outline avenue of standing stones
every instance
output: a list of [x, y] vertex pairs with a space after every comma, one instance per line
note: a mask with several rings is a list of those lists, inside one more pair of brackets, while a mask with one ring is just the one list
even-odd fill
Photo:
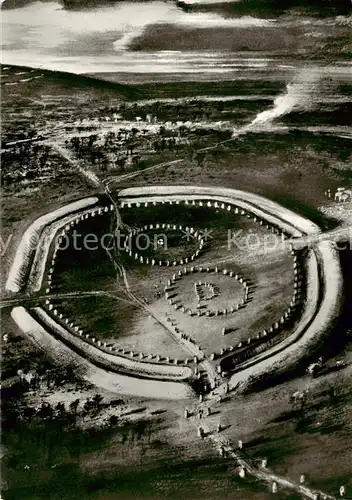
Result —
[[[241, 353], [247, 348], [245, 360], [272, 345], [272, 341], [292, 318], [302, 298], [302, 288], [304, 281], [304, 268], [301, 264], [299, 256], [290, 243], [294, 275], [294, 288], [290, 303], [284, 314], [269, 327], [260, 331], [254, 337], [211, 353], [207, 356], [187, 333], [179, 330], [178, 326], [168, 319], [168, 327], [176, 338], [194, 355], [190, 358], [180, 359], [140, 352], [109, 344], [85, 332], [75, 319], [68, 318], [65, 313], [52, 303], [51, 294], [55, 291], [54, 286], [55, 268], [59, 247], [55, 246], [49, 259], [50, 265], [47, 271], [45, 292], [46, 296], [44, 308], [36, 308], [32, 316], [47, 327], [48, 331], [53, 331], [67, 343], [67, 339], [72, 339], [72, 347], [78, 349], [94, 362], [106, 362], [106, 368], [138, 376], [167, 380], [189, 380], [200, 377], [198, 364], [207, 358], [211, 361], [222, 359], [225, 355]], [[132, 249], [128, 244], [129, 235], [125, 241], [125, 249], [129, 256], [143, 264], [154, 266], [183, 266], [183, 268], [174, 272], [164, 287], [164, 295], [170, 307], [179, 310], [190, 317], [203, 316], [210, 318], [225, 317], [236, 312], [247, 305], [251, 284], [247, 279], [231, 269], [219, 267], [195, 266], [194, 262], [201, 254], [205, 244], [203, 236], [194, 229], [172, 224], [150, 224], [132, 231], [132, 235], [138, 235], [142, 230], [165, 229], [188, 230], [198, 242], [198, 246], [194, 253], [177, 260], [158, 260], [146, 257]], [[58, 242], [83, 221], [115, 210], [115, 205], [99, 206], [97, 198], [91, 198], [91, 207], [85, 201], [81, 209], [73, 204], [48, 215], [41, 225], [36, 222], [32, 225], [39, 242], [36, 248], [28, 250], [28, 234], [22, 250], [20, 245], [7, 284], [7, 290], [12, 291], [28, 290], [30, 283], [36, 291], [42, 287], [46, 259], [43, 263], [43, 255], [48, 256], [55, 237], [59, 234]], [[226, 202], [212, 199], [198, 199], [197, 194], [191, 194], [182, 201], [186, 205], [213, 208], [245, 216], [281, 236], [282, 240], [307, 234], [282, 218], [271, 215], [266, 206], [260, 217], [257, 205], [251, 213], [250, 205], [244, 209], [242, 200], [236, 204], [236, 197]], [[211, 310], [201, 306], [217, 294], [217, 290], [208, 278], [212, 272], [238, 281], [243, 286], [243, 297], [239, 303], [234, 303], [228, 308]], [[171, 288], [186, 275], [195, 275], [194, 287], [198, 302], [197, 309], [192, 309], [181, 303], [176, 302]], [[173, 200], [166, 194], [157, 199], [139, 201], [132, 192], [130, 196], [124, 195], [120, 198], [119, 208], [155, 206], [159, 203], [178, 204], [182, 203], [181, 199]], [[223, 376], [221, 365], [217, 364], [217, 371]], [[143, 196], [154, 198], [154, 191]], [[210, 299], [204, 296], [204, 289], [208, 290]], [[227, 329], [223, 327], [220, 334], [226, 335]], [[41, 238], [46, 230], [45, 239]]]

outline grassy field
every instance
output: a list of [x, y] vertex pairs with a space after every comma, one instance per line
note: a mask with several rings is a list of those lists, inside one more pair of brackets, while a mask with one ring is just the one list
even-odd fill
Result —
[[[112, 261], [110, 259], [106, 249], [111, 247], [111, 233], [114, 223], [113, 216], [104, 214], [80, 222], [73, 230], [70, 234], [70, 239], [62, 244], [62, 250], [58, 250], [53, 278], [53, 289], [57, 292], [83, 291], [98, 290], [108, 290], [115, 289], [116, 279], [116, 275]], [[91, 239], [96, 237], [96, 241]]]
[[350, 186], [352, 173], [349, 160], [350, 139], [334, 138], [327, 139], [324, 135], [317, 135], [298, 131], [288, 134], [262, 133], [248, 134], [233, 140], [233, 142], [208, 152], [202, 164], [188, 159], [176, 166], [171, 166], [157, 172], [141, 173], [134, 183], [142, 185], [150, 183], [217, 185], [252, 191], [272, 199], [325, 225], [324, 218], [316, 209], [327, 201], [323, 193], [329, 188], [333, 193], [338, 186]]

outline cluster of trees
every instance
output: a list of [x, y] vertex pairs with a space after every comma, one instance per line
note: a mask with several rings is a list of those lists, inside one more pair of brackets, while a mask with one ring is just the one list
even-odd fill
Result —
[[[20, 391], [19, 387], [12, 387], [12, 391], [2, 391], [3, 406], [2, 417], [2, 424], [4, 429], [8, 430], [15, 429], [19, 422], [36, 423], [47, 421], [52, 421], [61, 422], [62, 425], [75, 425], [78, 418], [84, 418], [88, 416], [95, 417], [105, 408], [110, 406], [110, 403], [104, 403], [103, 398], [99, 393], [84, 400], [76, 399], [68, 404], [62, 401], [55, 404], [48, 402], [44, 402], [36, 407], [27, 405], [26, 399], [22, 397], [18, 397]], [[118, 417], [115, 415], [110, 418], [109, 422], [110, 426], [115, 425], [119, 422]], [[9, 394], [16, 389], [17, 395], [17, 399]]]
[[18, 141], [28, 140], [33, 139], [37, 137], [37, 130], [34, 128], [28, 128], [27, 125], [25, 129], [18, 128], [17, 126], [15, 127], [11, 127], [7, 130], [6, 131], [4, 135], [4, 142], [5, 144], [9, 142]]
[[50, 176], [56, 174], [63, 160], [59, 161], [56, 154], [48, 147], [31, 142], [27, 143], [19, 143], [8, 149], [4, 150], [2, 154], [2, 180], [4, 188], [9, 187], [13, 184], [17, 184], [21, 182], [35, 181], [40, 177], [40, 182], [45, 175]]
[[127, 120], [135, 120], [137, 116], [143, 120], [164, 122], [168, 121], [173, 122], [185, 122], [189, 121], [192, 122], [214, 120], [220, 120], [225, 109], [232, 110], [233, 103], [220, 100], [211, 102], [193, 99], [183, 101], [175, 102], [171, 104], [166, 104], [160, 101], [144, 104], [143, 107], [136, 105], [120, 109], [121, 116]]
[[18, 369], [16, 374], [19, 378], [18, 382], [22, 387], [24, 393], [30, 390], [45, 389], [51, 390], [62, 387], [62, 385], [69, 384], [74, 385], [77, 390], [89, 388], [91, 386], [76, 375], [74, 366], [70, 365], [61, 367], [55, 366], [51, 366], [45, 363], [33, 370], [29, 368], [28, 363], [23, 363], [24, 368]]
[[146, 143], [139, 139], [148, 132], [132, 128], [131, 130], [121, 129], [116, 132], [110, 131], [105, 135], [100, 136], [93, 134], [87, 137], [79, 136], [72, 137], [69, 141], [66, 141], [66, 145], [75, 152], [78, 158], [88, 162], [91, 165], [95, 165], [99, 171], [104, 172], [110, 169], [123, 168], [127, 165], [129, 156], [133, 156], [137, 148], [142, 149], [146, 149]]
[[[48, 422], [65, 427], [75, 425], [78, 419], [98, 415], [100, 411], [107, 407], [115, 407], [125, 403], [121, 398], [110, 402], [104, 402], [102, 395], [98, 393], [91, 397], [81, 400], [77, 398], [68, 403], [63, 401], [56, 403], [44, 402], [37, 406], [30, 405], [28, 395], [34, 391], [47, 391], [52, 392], [66, 385], [69, 392], [74, 386], [76, 390], [86, 390], [92, 387], [76, 374], [75, 367], [71, 365], [61, 366], [53, 365], [50, 360], [43, 356], [40, 352], [32, 351], [22, 357], [14, 358], [10, 356], [16, 346], [5, 344], [4, 384], [1, 390], [2, 410], [2, 425], [5, 430], [15, 430], [20, 423], [38, 425], [44, 422]], [[112, 417], [110, 425], [118, 424], [118, 419]]]

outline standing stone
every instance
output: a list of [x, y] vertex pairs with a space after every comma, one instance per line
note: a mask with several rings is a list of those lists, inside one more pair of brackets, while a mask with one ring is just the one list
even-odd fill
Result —
[[198, 436], [202, 438], [204, 437], [204, 431], [202, 427], [198, 427], [197, 432]]

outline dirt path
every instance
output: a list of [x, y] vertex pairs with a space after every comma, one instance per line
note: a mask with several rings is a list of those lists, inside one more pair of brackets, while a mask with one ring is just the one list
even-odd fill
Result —
[[173, 338], [193, 356], [197, 356], [197, 359], [202, 360], [201, 365], [205, 370], [207, 374], [210, 383], [213, 388], [217, 375], [211, 363], [205, 359], [204, 353], [202, 352], [197, 344], [193, 344], [186, 340], [182, 338], [181, 333], [176, 331], [169, 323], [154, 312], [143, 300], [138, 298], [135, 294], [131, 292], [130, 287], [128, 280], [127, 273], [122, 265], [122, 272], [123, 278], [128, 296], [137, 304], [145, 310], [162, 326], [170, 333]]
[[[155, 171], [163, 167], [174, 165], [182, 162], [186, 160], [186, 158], [180, 158], [180, 159], [163, 162], [147, 168], [142, 170], [137, 170], [139, 171], [128, 173], [130, 174], [125, 174], [103, 181], [103, 183], [106, 182], [105, 186], [110, 193], [110, 184], [115, 183], [115, 184], [125, 180], [133, 178], [143, 173], [148, 172]], [[234, 137], [229, 139], [225, 140], [206, 147], [195, 150], [194, 149], [194, 153], [204, 152], [215, 148], [226, 143], [234, 141]]]
[[39, 302], [44, 300], [53, 299], [78, 298], [77, 299], [95, 296], [112, 298], [112, 299], [125, 302], [130, 304], [134, 302], [126, 298], [110, 292], [102, 291], [83, 291], [62, 293], [58, 293], [42, 295], [34, 295], [30, 296], [26, 295], [21, 295], [11, 299], [5, 299], [0, 302], [0, 308], [2, 308], [19, 305], [23, 305], [29, 303], [38, 301]]
[[58, 153], [77, 169], [80, 174], [84, 176], [89, 183], [96, 187], [101, 187], [101, 182], [94, 172], [91, 171], [80, 166], [79, 161], [73, 158], [67, 149], [66, 149], [61, 146], [56, 142], [46, 142], [45, 144], [49, 146]]
[[[217, 449], [221, 456], [233, 458], [238, 468], [238, 474], [251, 475], [266, 483], [273, 488], [274, 483], [279, 488], [287, 489], [296, 492], [304, 498], [315, 500], [321, 499], [328, 500], [335, 500], [335, 497], [318, 490], [314, 490], [304, 485], [276, 474], [272, 470], [268, 469], [263, 461], [263, 457], [256, 459], [250, 459], [242, 450], [243, 444], [239, 441], [236, 449], [231, 443], [229, 439], [226, 435], [226, 426], [221, 428], [221, 402], [228, 391], [227, 382], [223, 382], [216, 390], [211, 393], [205, 401], [196, 405], [190, 418], [192, 422], [197, 429], [198, 435], [200, 427], [203, 431], [203, 435], [202, 439], [209, 439]], [[215, 408], [217, 409], [215, 423], [211, 411]], [[208, 407], [210, 410], [210, 415], [204, 417], [207, 413]], [[203, 417], [198, 417], [201, 410]]]

